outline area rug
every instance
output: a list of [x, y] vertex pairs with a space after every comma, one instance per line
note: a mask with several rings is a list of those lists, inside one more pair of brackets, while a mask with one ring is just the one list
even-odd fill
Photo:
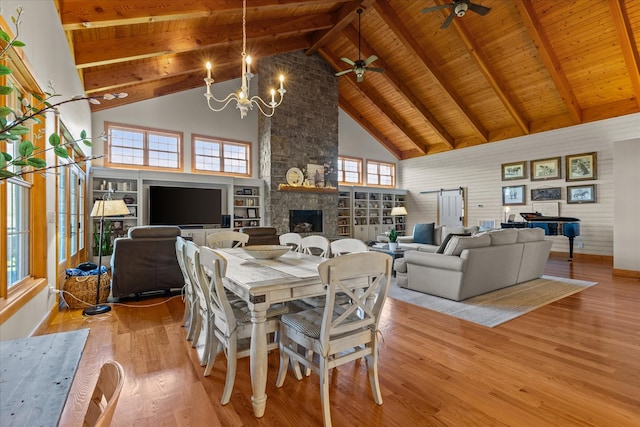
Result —
[[598, 283], [550, 276], [542, 276], [541, 278], [505, 288], [458, 302], [398, 287], [394, 279], [389, 292], [389, 297], [403, 301], [465, 320], [489, 327], [494, 327], [540, 307], [581, 291]]

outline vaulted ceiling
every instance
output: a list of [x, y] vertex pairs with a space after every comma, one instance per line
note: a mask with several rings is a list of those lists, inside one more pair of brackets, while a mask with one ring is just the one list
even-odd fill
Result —
[[[400, 160], [633, 113], [640, 111], [640, 76], [638, 48], [640, 41], [640, 0], [478, 0], [474, 2], [492, 9], [485, 17], [470, 10], [444, 30], [440, 28], [452, 9], [421, 13], [424, 8], [451, 3], [443, 0], [305, 0], [247, 0], [247, 48], [259, 73], [259, 58], [299, 50], [320, 55], [338, 72], [351, 67], [339, 58], [358, 59], [358, 11], [361, 7], [361, 58], [379, 56], [370, 66], [385, 68], [385, 73], [365, 72], [363, 82], [357, 82], [354, 72], [338, 77], [340, 107]], [[204, 94], [205, 61], [214, 63], [213, 77], [217, 83], [239, 77], [242, 30], [242, 0], [57, 0], [60, 18], [87, 94], [126, 92], [128, 97], [90, 107], [95, 111], [201, 87]]]

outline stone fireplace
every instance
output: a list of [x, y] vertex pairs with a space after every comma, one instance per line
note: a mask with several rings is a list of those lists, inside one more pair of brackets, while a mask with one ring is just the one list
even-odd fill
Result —
[[297, 233], [323, 233], [323, 210], [307, 210], [309, 209], [301, 210], [296, 209], [289, 211], [289, 231]]
[[[285, 87], [287, 91], [283, 102], [271, 118], [259, 117], [259, 135], [260, 177], [266, 181], [265, 204], [265, 223], [277, 228], [279, 235], [290, 231], [290, 210], [320, 210], [322, 214], [322, 235], [329, 236], [338, 236], [337, 217], [338, 191], [316, 191], [302, 188], [298, 191], [280, 191], [278, 186], [287, 182], [285, 177], [288, 169], [294, 167], [306, 170], [307, 164], [330, 164], [333, 170], [337, 170], [338, 142], [338, 80], [330, 66], [317, 54], [307, 56], [301, 51], [260, 59], [259, 93], [267, 93], [274, 82], [269, 77], [283, 73], [286, 77]], [[335, 183], [337, 174], [329, 177]]]

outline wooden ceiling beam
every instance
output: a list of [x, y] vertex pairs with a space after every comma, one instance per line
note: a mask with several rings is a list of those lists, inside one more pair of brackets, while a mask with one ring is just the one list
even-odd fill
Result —
[[[404, 134], [407, 138], [413, 142], [417, 149], [426, 154], [428, 150], [428, 142], [423, 141], [424, 138], [419, 134], [408, 124], [406, 119], [400, 116], [393, 107], [382, 97], [375, 91], [371, 89], [367, 81], [367, 76], [365, 73], [364, 81], [359, 83], [350, 75], [340, 77], [345, 80], [363, 97], [369, 100], [380, 114], [387, 117], [392, 123], [395, 128]], [[324, 59], [335, 69], [337, 69], [337, 64], [335, 53], [323, 48], [324, 49], [320, 52]]]
[[464, 120], [484, 142], [488, 141], [488, 132], [477, 118], [472, 114], [454, 88], [446, 79], [444, 75], [440, 72], [435, 63], [431, 60], [411, 34], [403, 24], [397, 14], [387, 0], [379, 0], [374, 3], [374, 7], [379, 14], [394, 33], [397, 38], [402, 42], [406, 49], [418, 58], [424, 65], [428, 75], [436, 84], [440, 86], [442, 93], [447, 97], [449, 102], [453, 105]]
[[614, 23], [629, 76], [633, 86], [633, 92], [637, 102], [640, 106], [640, 71], [637, 46], [634, 45], [634, 41], [632, 36], [633, 32], [629, 23], [628, 16], [624, 11], [623, 0], [610, 0], [608, 1]]
[[533, 7], [529, 1], [515, 0], [514, 4], [518, 12], [529, 35], [532, 39], [538, 52], [566, 107], [570, 116], [574, 123], [582, 123], [582, 111], [570, 85], [562, 69], [561, 63], [556, 56], [539, 20], [536, 16]]
[[[500, 82], [494, 69], [490, 66], [490, 62], [469, 32], [459, 19], [453, 19], [453, 27], [472, 57], [498, 97], [516, 123], [526, 135], [529, 133], [529, 127], [527, 122], [506, 89]], [[436, 4], [441, 5], [445, 3], [441, 0], [436, 0]], [[447, 10], [446, 14], [450, 14], [449, 10]]]
[[369, 121], [350, 103], [343, 96], [339, 96], [339, 106], [355, 121], [392, 154], [398, 159], [402, 159], [402, 152], [387, 138], [378, 130], [376, 126]]
[[[195, 28], [184, 31], [174, 31], [157, 34], [146, 34], [132, 37], [113, 39], [94, 40], [83, 42], [76, 42], [76, 68], [83, 68], [110, 64], [193, 50], [201, 50], [219, 44], [225, 44], [242, 38], [242, 29], [241, 22], [217, 27]], [[254, 38], [271, 37], [275, 40], [298, 36], [332, 27], [333, 23], [331, 14], [318, 14], [307, 16], [258, 21], [247, 24], [247, 36], [249, 45]]]
[[[242, 6], [240, 2], [225, 0], [128, 0], [124, 2], [115, 2], [111, 0], [102, 0], [89, 2], [85, 0], [58, 0], [60, 17], [64, 30], [81, 30], [91, 28], [100, 28], [123, 25], [129, 25], [167, 21], [205, 18], [214, 14], [229, 12], [238, 12], [242, 10]], [[275, 10], [286, 9], [298, 6], [310, 6], [346, 2], [351, 0], [279, 0], [275, 2], [271, 0], [251, 0], [247, 7], [251, 10]]]
[[[116, 99], [96, 105], [90, 104], [91, 111], [95, 112], [133, 103], [147, 100], [162, 96], [202, 87], [202, 94], [206, 93], [203, 81], [202, 73], [189, 73], [165, 78], [160, 81], [150, 81], [133, 85], [120, 87], [119, 91], [127, 93], [128, 97]], [[237, 76], [237, 65], [217, 69], [217, 81], [222, 81], [229, 80]], [[206, 109], [206, 101], [203, 95], [202, 100], [202, 107]]]
[[339, 35], [350, 23], [357, 19], [357, 10], [361, 8], [365, 9], [371, 6], [371, 4], [376, 0], [363, 0], [359, 1], [351, 1], [341, 6], [336, 15], [336, 24], [331, 29], [315, 33], [312, 45], [306, 52], [307, 55], [311, 55], [317, 52], [322, 47]]
[[[444, 143], [451, 148], [455, 148], [454, 139], [430, 111], [404, 82], [382, 58], [377, 58], [375, 66], [385, 69], [384, 76], [388, 81], [392, 85], [411, 107], [415, 108], [418, 113], [422, 115], [424, 121], [428, 123], [435, 133], [437, 133]], [[351, 25], [342, 32], [353, 45], [358, 46], [359, 36], [358, 32]], [[364, 59], [375, 53], [374, 49], [369, 45], [365, 38], [361, 37], [360, 42]]]
[[[237, 65], [237, 72], [235, 77], [240, 77], [241, 69], [241, 57], [239, 53], [241, 48], [241, 40], [228, 45], [219, 45], [207, 50], [195, 52], [187, 52], [156, 57], [149, 59], [129, 62], [116, 67], [105, 68], [101, 67], [89, 68], [84, 70], [84, 86], [87, 94], [102, 91], [111, 91], [118, 87], [136, 84], [182, 74], [201, 72], [204, 79], [205, 71], [205, 62], [208, 58], [213, 64], [213, 77], [219, 82], [217, 69], [235, 64]], [[274, 42], [272, 38], [265, 38], [257, 40], [252, 44], [250, 53], [256, 65], [260, 58], [304, 49], [309, 46], [309, 37], [301, 36]]]

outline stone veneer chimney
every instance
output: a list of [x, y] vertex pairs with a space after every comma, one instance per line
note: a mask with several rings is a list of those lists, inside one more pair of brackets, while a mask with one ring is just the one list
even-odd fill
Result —
[[323, 236], [338, 236], [337, 217], [338, 193], [284, 192], [278, 190], [279, 184], [286, 183], [286, 172], [290, 167], [306, 168], [306, 164], [322, 164], [331, 162], [333, 168], [337, 171], [338, 141], [338, 80], [330, 66], [318, 55], [307, 56], [301, 51], [259, 59], [259, 93], [264, 97], [272, 87], [277, 88], [277, 76], [284, 73], [286, 94], [282, 104], [270, 119], [260, 115], [258, 140], [259, 144], [260, 167], [259, 176], [266, 181], [265, 208], [265, 224], [276, 227], [279, 234], [289, 232], [289, 210], [323, 210]]

